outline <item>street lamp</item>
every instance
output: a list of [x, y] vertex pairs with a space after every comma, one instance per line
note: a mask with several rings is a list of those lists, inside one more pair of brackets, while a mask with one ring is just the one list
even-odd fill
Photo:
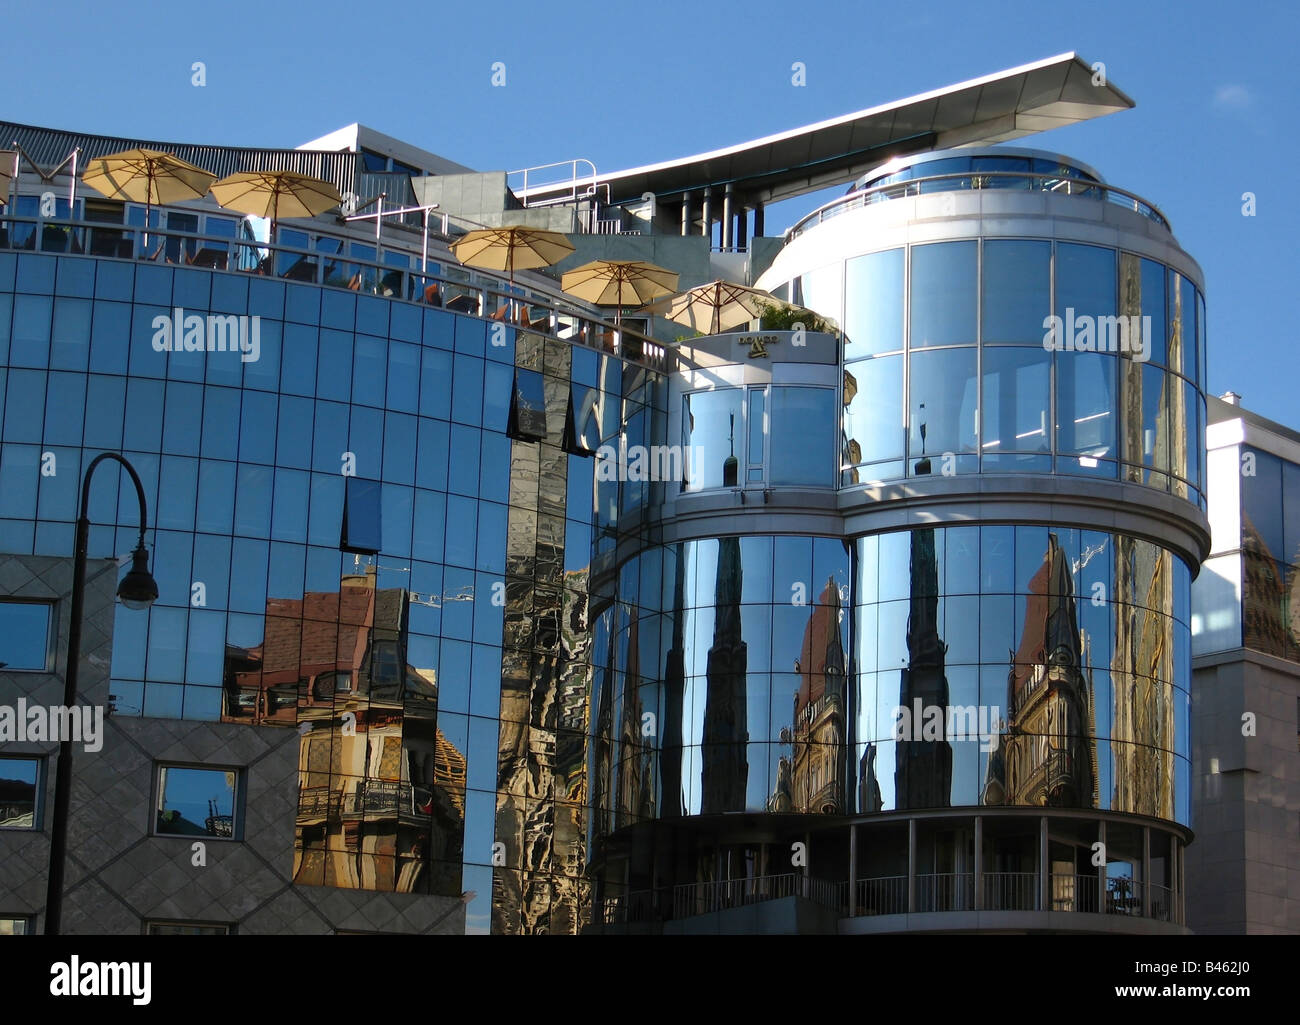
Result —
[[[127, 470], [134, 484], [139, 502], [139, 539], [132, 556], [132, 567], [119, 584], [117, 595], [128, 609], [146, 609], [158, 596], [158, 587], [148, 568], [149, 555], [144, 542], [147, 520], [146, 500], [141, 480], [132, 465], [123, 457], [111, 452], [104, 452], [95, 457], [88, 466], [81, 485], [79, 518], [77, 523], [65, 685], [64, 706], [70, 709], [76, 705], [85, 586], [85, 577], [90, 523], [88, 513], [90, 479], [96, 467], [106, 459], [115, 460]], [[58, 935], [60, 931], [70, 798], [72, 740], [67, 735], [60, 743], [56, 777], [45, 920], [45, 935]]]

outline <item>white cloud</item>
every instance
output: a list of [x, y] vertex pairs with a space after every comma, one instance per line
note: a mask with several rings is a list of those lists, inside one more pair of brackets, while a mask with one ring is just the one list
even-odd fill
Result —
[[1218, 87], [1215, 92], [1212, 105], [1217, 109], [1235, 111], [1248, 109], [1253, 105], [1254, 99], [1250, 91], [1244, 86], [1237, 84], [1226, 84]]

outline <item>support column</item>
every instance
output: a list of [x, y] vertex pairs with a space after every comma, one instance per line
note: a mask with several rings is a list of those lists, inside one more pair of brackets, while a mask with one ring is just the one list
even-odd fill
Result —
[[974, 882], [974, 908], [977, 912], [984, 909], [983, 861], [983, 816], [976, 816], [974, 820], [974, 860], [973, 864]]
[[737, 230], [736, 247], [740, 250], [746, 250], [748, 239], [748, 211], [743, 202], [740, 206], [737, 217]]
[[1106, 851], [1106, 822], [1103, 818], [1099, 823], [1098, 839], [1101, 845], [1101, 864], [1097, 866], [1098, 884], [1098, 913], [1106, 914], [1106, 886], [1107, 870], [1106, 865], [1108, 858]]
[[755, 204], [754, 209], [754, 220], [753, 235], [755, 238], [764, 236], [764, 203], [759, 199]]
[[1039, 895], [1038, 910], [1045, 911], [1050, 909], [1050, 867], [1048, 859], [1048, 820], [1047, 816], [1040, 816], [1039, 852]]
[[1141, 898], [1142, 918], [1150, 918], [1150, 898], [1151, 882], [1150, 859], [1150, 828], [1143, 826], [1143, 832]]
[[686, 236], [690, 234], [691, 214], [691, 191], [685, 191], [682, 196], [681, 207], [681, 235]]
[[847, 904], [849, 917], [854, 917], [856, 913], [857, 851], [857, 823], [850, 825], [849, 845], [848, 900]]
[[712, 244], [712, 188], [706, 186], [703, 193], [702, 216], [702, 234], [710, 240], [710, 247]]
[[909, 914], [915, 913], [916, 907], [916, 880], [917, 842], [917, 822], [914, 818], [909, 820], [908, 827], [908, 866], [907, 889], [907, 910]]
[[723, 201], [721, 244], [724, 251], [729, 250], [733, 244], [734, 236], [734, 191], [733, 184], [729, 182], [725, 187]]

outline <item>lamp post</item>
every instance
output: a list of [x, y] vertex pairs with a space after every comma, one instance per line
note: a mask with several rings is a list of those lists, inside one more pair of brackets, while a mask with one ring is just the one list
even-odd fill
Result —
[[[133, 466], [123, 457], [110, 451], [96, 456], [88, 466], [81, 485], [79, 518], [77, 523], [65, 685], [64, 706], [69, 709], [76, 705], [89, 529], [88, 505], [91, 476], [98, 465], [106, 459], [115, 460], [125, 468], [134, 483], [139, 502], [139, 539], [132, 556], [133, 566], [119, 584], [117, 595], [128, 608], [145, 609], [158, 597], [157, 585], [148, 568], [149, 555], [144, 542], [147, 520], [146, 499], [141, 481]], [[66, 735], [60, 744], [56, 776], [45, 920], [45, 935], [58, 935], [60, 931], [70, 798], [72, 742]]]

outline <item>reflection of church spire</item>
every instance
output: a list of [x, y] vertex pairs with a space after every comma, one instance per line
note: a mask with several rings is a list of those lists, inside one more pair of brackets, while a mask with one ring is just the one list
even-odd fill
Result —
[[[952, 765], [952, 748], [946, 737], [936, 740], [920, 740], [922, 724], [935, 708], [945, 731], [949, 701], [949, 688], [945, 672], [946, 645], [938, 634], [938, 574], [934, 528], [915, 529], [911, 535], [911, 594], [907, 639], [909, 666], [901, 671], [900, 699], [911, 720], [912, 738], [898, 742], [896, 758], [896, 783], [898, 807], [904, 809], [948, 806], [950, 802]], [[916, 701], [920, 702], [922, 715], [917, 715]]]
[[734, 429], [735, 413], [730, 413], [729, 418], [730, 427], [729, 436], [729, 456], [724, 460], [723, 473], [723, 486], [733, 487], [738, 485], [738, 461], [734, 453]]
[[742, 579], [739, 537], [720, 538], [714, 600], [714, 640], [708, 654], [706, 699], [703, 730], [702, 815], [744, 809], [748, 771], [746, 744], [748, 740], [746, 690], [747, 646], [743, 639], [740, 607]]

